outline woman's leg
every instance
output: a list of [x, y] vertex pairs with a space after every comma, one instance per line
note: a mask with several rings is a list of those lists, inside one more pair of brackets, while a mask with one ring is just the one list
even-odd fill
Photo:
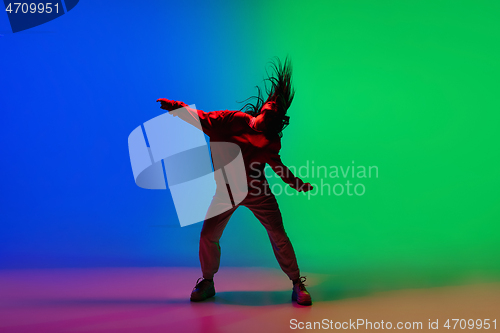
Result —
[[284, 229], [281, 213], [278, 204], [274, 195], [271, 194], [267, 195], [261, 195], [257, 196], [249, 195], [241, 204], [249, 208], [266, 229], [272, 245], [275, 256], [281, 268], [289, 278], [291, 281], [299, 279], [300, 274], [294, 250], [290, 241]]
[[[216, 196], [215, 196], [208, 210], [207, 215], [212, 217], [205, 219], [201, 232], [200, 238], [199, 255], [203, 277], [205, 279], [213, 279], [214, 274], [218, 271], [220, 263], [221, 250], [219, 242], [225, 227], [236, 208], [226, 201], [228, 200], [222, 200]], [[220, 214], [215, 215], [220, 212]]]

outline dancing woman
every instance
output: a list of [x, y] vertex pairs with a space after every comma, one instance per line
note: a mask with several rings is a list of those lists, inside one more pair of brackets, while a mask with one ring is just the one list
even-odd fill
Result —
[[[266, 229], [277, 260], [281, 268], [293, 283], [292, 300], [302, 305], [312, 305], [311, 297], [304, 285], [305, 277], [301, 277], [293, 247], [284, 229], [281, 213], [275, 197], [271, 192], [264, 173], [264, 168], [267, 163], [281, 177], [283, 181], [296, 190], [306, 192], [312, 189], [311, 184], [305, 183], [297, 177], [282, 163], [280, 155], [282, 131], [289, 123], [290, 116], [286, 115], [294, 97], [294, 90], [292, 86], [292, 67], [287, 58], [283, 65], [278, 58], [272, 65], [273, 74], [268, 76], [267, 80], [270, 84], [270, 89], [265, 90], [268, 96], [266, 100], [262, 97], [260, 89], [255, 104], [248, 103], [242, 108], [247, 112], [237, 111], [223, 111], [205, 112], [188, 107], [185, 103], [161, 98], [156, 101], [161, 103], [161, 108], [191, 124], [200, 127], [210, 138], [210, 142], [229, 142], [237, 144], [241, 150], [249, 189], [248, 193], [240, 203], [235, 205], [228, 204], [226, 182], [217, 182], [217, 189], [209, 209], [201, 231], [199, 254], [203, 276], [202, 281], [198, 280], [191, 296], [191, 301], [202, 301], [215, 295], [213, 276], [219, 270], [221, 250], [219, 242], [224, 229], [235, 210], [241, 205], [249, 208]], [[222, 212], [218, 215], [208, 214], [211, 212]], [[227, 208], [221, 209], [225, 204]]]

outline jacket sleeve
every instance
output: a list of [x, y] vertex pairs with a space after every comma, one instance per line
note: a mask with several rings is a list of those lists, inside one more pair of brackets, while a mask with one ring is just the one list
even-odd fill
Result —
[[200, 129], [209, 136], [211, 136], [216, 133], [224, 130], [226, 124], [229, 120], [230, 116], [235, 111], [219, 111], [205, 112], [201, 110], [198, 110], [191, 108], [186, 104], [182, 102], [178, 102], [179, 108], [169, 112], [175, 116]]
[[295, 190], [300, 191], [304, 184], [302, 180], [294, 175], [290, 170], [290, 169], [283, 164], [280, 157], [279, 152], [281, 148], [281, 142], [277, 141], [271, 145], [268, 157], [267, 162], [276, 174], [281, 177], [282, 180]]

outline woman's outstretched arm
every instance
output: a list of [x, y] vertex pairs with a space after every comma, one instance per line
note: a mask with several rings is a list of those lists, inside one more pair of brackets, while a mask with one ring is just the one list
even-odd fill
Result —
[[161, 103], [161, 108], [168, 111], [171, 114], [178, 117], [194, 126], [203, 130], [203, 132], [209, 136], [220, 131], [224, 130], [224, 126], [228, 121], [234, 111], [221, 111], [205, 112], [191, 108], [183, 102], [179, 101], [174, 101], [163, 98], [161, 98], [156, 101]]

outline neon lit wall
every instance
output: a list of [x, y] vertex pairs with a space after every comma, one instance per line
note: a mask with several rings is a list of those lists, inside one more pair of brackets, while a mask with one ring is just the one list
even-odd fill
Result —
[[[274, 56], [292, 57], [297, 95], [290, 110], [291, 124], [284, 132], [282, 155], [284, 163], [297, 168], [308, 164], [329, 167], [377, 166], [378, 177], [322, 177], [327, 185], [363, 183], [364, 195], [308, 194], [278, 196], [286, 226], [303, 271], [336, 273], [395, 283], [443, 284], [476, 277], [497, 279], [500, 275], [499, 220], [498, 131], [499, 20], [500, 6], [490, 1], [442, 2], [373, 1], [275, 2], [152, 2], [148, 3], [81, 1], [71, 12], [45, 24], [22, 32], [11, 34], [6, 14], [0, 14], [1, 76], [0, 80], [2, 181], [0, 249], [0, 267], [197, 266], [200, 224], [180, 229], [169, 191], [145, 191], [134, 184], [127, 148], [127, 136], [136, 126], [164, 112], [154, 100], [163, 97], [194, 103], [202, 110], [240, 109], [244, 99], [256, 93], [255, 85], [262, 85], [267, 62]], [[241, 208], [232, 218], [221, 241], [223, 266], [266, 266], [278, 268], [264, 229], [247, 209]], [[321, 186], [322, 178], [311, 174], [306, 180]]]

